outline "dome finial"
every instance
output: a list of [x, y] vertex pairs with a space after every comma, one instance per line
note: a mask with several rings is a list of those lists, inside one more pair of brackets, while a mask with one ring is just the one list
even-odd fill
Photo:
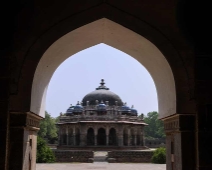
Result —
[[103, 86], [104, 86], [105, 82], [104, 83], [104, 79], [101, 79], [101, 81], [100, 85]]
[[100, 86], [97, 88], [95, 89], [98, 90], [103, 89], [108, 90], [110, 89], [106, 87], [105, 84], [104, 79], [101, 79]]
[[132, 105], [131, 108], [134, 108], [134, 105]]

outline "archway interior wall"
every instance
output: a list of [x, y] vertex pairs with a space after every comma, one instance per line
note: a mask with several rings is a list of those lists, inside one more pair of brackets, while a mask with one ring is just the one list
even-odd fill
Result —
[[115, 48], [124, 52], [133, 57], [138, 61], [148, 70], [154, 81], [156, 86], [158, 99], [159, 115], [160, 118], [166, 117], [176, 113], [176, 99], [175, 84], [173, 74], [171, 69], [167, 61], [163, 55], [155, 45], [140, 35], [116, 23], [105, 18], [90, 23], [75, 30], [65, 35], [53, 43], [47, 50], [42, 57], [38, 65], [34, 76], [32, 88], [31, 101], [31, 111], [44, 117], [46, 93], [48, 86], [50, 80], [54, 72], [61, 63], [74, 54], [81, 51], [98, 44], [104, 43]]

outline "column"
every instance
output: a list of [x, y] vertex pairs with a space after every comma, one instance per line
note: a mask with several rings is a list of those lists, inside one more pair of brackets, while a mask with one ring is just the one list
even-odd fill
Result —
[[121, 134], [120, 136], [119, 134], [118, 141], [119, 146], [123, 146], [123, 134]]
[[80, 133], [80, 146], [85, 146], [86, 144], [86, 133]]
[[132, 145], [131, 144], [131, 136], [130, 129], [128, 129], [128, 146]]
[[97, 146], [97, 128], [95, 128], [94, 131], [95, 136], [94, 137], [94, 145]]
[[11, 152], [9, 156], [10, 156], [9, 163], [9, 168], [7, 169], [23, 170], [27, 170], [31, 169], [32, 170], [36, 170], [36, 153], [37, 137], [37, 133], [39, 129], [39, 122], [42, 118], [40, 116], [30, 112], [12, 112], [14, 113], [10, 113], [10, 128], [11, 126], [10, 133], [10, 148], [9, 148]]
[[106, 133], [106, 146], [110, 145], [109, 144], [109, 130], [107, 126]]
[[66, 126], [66, 145], [69, 145], [69, 135], [68, 132], [69, 134], [68, 126]]
[[72, 133], [73, 137], [72, 136], [73, 140], [72, 138], [73, 141], [73, 146], [77, 145], [76, 144], [76, 140], [75, 127], [73, 127], [73, 135]]
[[144, 130], [145, 129], [142, 129], [141, 138], [141, 145], [144, 146], [145, 146], [145, 142], [144, 135], [145, 137]]
[[134, 140], [134, 145], [137, 146], [137, 135], [135, 133]]
[[107, 133], [106, 138], [106, 144], [108, 147], [109, 143], [109, 135]]
[[61, 130], [59, 126], [58, 139], [58, 144], [60, 147], [61, 143], [61, 139], [60, 134], [61, 136]]
[[178, 114], [171, 116], [163, 120], [164, 122], [164, 129], [166, 133], [166, 169], [169, 170], [191, 170], [195, 169], [196, 158], [195, 157], [195, 116], [191, 114]]

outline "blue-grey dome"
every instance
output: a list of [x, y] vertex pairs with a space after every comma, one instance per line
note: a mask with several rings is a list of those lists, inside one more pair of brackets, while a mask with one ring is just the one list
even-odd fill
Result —
[[66, 114], [67, 115], [72, 115], [73, 114], [74, 106], [71, 106], [67, 109]]
[[122, 109], [119, 111], [123, 112], [131, 112], [130, 106], [129, 108], [126, 104], [126, 102], [121, 108]]
[[138, 114], [136, 109], [131, 109], [131, 112], [133, 116], [137, 116], [137, 114]]
[[97, 110], [102, 110], [100, 111], [106, 110], [106, 105], [102, 102], [97, 106]]
[[78, 102], [76, 106], [74, 106], [73, 112], [83, 112], [84, 109], [82, 105]]
[[133, 105], [131, 109], [132, 116], [137, 116], [138, 114], [136, 108], [135, 110]]
[[83, 98], [82, 103], [83, 101], [83, 106], [86, 106], [87, 101], [89, 101], [89, 104], [92, 105], [96, 105], [96, 101], [101, 101], [105, 102], [108, 101], [108, 105], [111, 106], [115, 105], [122, 106], [123, 104], [123, 103], [120, 97], [114, 93], [108, 90], [110, 89], [108, 88], [103, 84], [105, 84], [103, 79], [102, 79], [99, 87], [94, 91], [88, 94]]
[[71, 107], [67, 109], [66, 113], [72, 113], [74, 109], [74, 107]]

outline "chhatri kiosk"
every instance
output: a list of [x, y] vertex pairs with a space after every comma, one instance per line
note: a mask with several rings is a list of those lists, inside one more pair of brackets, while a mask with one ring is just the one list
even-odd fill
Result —
[[139, 117], [136, 109], [132, 106], [131, 108], [127, 106], [127, 104], [122, 102], [121, 98], [116, 94], [112, 92], [106, 87], [103, 79], [102, 78], [100, 85], [96, 90], [92, 92], [87, 94], [82, 100], [82, 102], [79, 102], [74, 106], [71, 105], [67, 110], [65, 114], [61, 114], [59, 120], [57, 124], [59, 128], [59, 136], [58, 149], [73, 149], [75, 148], [80, 149], [84, 149], [103, 150], [107, 148], [107, 150], [122, 149], [120, 150], [135, 149], [142, 149], [146, 148], [144, 145], [144, 126], [148, 125], [143, 122], [143, 116]]

